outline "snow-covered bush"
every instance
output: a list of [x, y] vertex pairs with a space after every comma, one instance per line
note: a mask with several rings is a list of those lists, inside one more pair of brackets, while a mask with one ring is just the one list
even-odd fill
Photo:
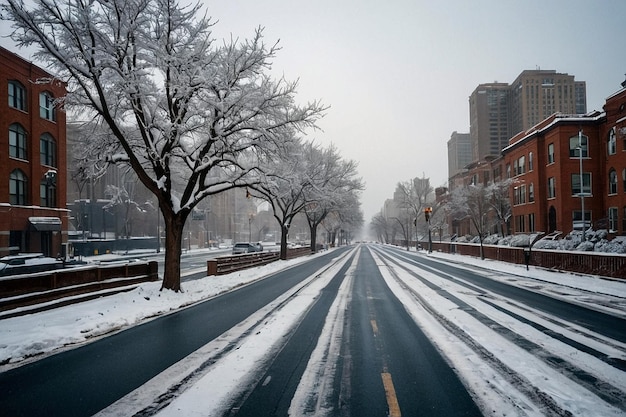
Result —
[[514, 247], [528, 247], [530, 244], [530, 235], [521, 234], [517, 235], [513, 235], [509, 243], [509, 246]]
[[612, 241], [603, 240], [595, 245], [595, 251], [609, 253], [617, 253], [622, 254], [626, 253], [626, 236], [618, 236], [611, 240]]
[[499, 244], [500, 236], [496, 234], [492, 234], [484, 238], [483, 242], [484, 244], [493, 245]]
[[[540, 239], [533, 245], [533, 249], [541, 249], [571, 251], [591, 251], [607, 253], [626, 254], [626, 236], [617, 236], [610, 240], [608, 230], [604, 229], [594, 230], [590, 229], [585, 231], [585, 238], [582, 242], [582, 231], [573, 231], [559, 239], [544, 238]], [[489, 245], [494, 245], [516, 247], [528, 247], [530, 242], [533, 242], [538, 234], [525, 234], [513, 235], [502, 237], [496, 234], [492, 234], [484, 238], [483, 243]], [[459, 238], [458, 242], [480, 243], [477, 236], [466, 235]]]

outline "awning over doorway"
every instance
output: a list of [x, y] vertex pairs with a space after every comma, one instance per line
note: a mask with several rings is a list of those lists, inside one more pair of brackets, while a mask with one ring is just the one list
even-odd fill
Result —
[[48, 231], [61, 231], [61, 227], [62, 223], [60, 218], [56, 217], [29, 217], [29, 221], [32, 228], [39, 232]]

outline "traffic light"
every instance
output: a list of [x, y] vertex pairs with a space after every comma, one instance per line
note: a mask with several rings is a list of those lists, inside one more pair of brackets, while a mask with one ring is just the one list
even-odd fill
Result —
[[424, 213], [425, 219], [428, 223], [429, 222], [431, 214], [432, 214], [432, 208], [430, 207], [426, 207], [425, 209], [424, 207]]

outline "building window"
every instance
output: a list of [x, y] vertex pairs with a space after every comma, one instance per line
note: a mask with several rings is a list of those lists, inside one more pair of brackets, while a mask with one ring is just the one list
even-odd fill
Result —
[[622, 225], [622, 231], [625, 232], [626, 232], [626, 206], [623, 207]]
[[56, 187], [48, 180], [44, 179], [40, 184], [40, 207], [56, 207]]
[[26, 132], [20, 124], [14, 123], [9, 126], [9, 156], [15, 158], [27, 160], [26, 139]]
[[514, 188], [514, 205], [526, 204], [526, 188], [525, 184], [520, 186]]
[[608, 141], [607, 146], [609, 156], [610, 155], [615, 155], [616, 153], [616, 136], [615, 127], [613, 127], [609, 132], [608, 137]]
[[556, 196], [556, 182], [554, 177], [550, 177], [549, 179], [548, 177], [548, 198], [555, 198]]
[[524, 232], [525, 230], [525, 216], [523, 215], [518, 215], [520, 216], [516, 216], [516, 232]]
[[533, 163], [534, 165], [533, 158], [533, 152], [529, 152], [528, 159], [528, 169], [529, 171], [533, 171]]
[[618, 229], [618, 208], [616, 207], [610, 207], [608, 211], [609, 232], [612, 233], [616, 233]]
[[587, 159], [588, 155], [588, 137], [584, 135], [577, 135], [570, 138], [569, 145], [569, 156], [578, 158], [580, 155], [581, 148], [582, 150], [582, 157]]
[[521, 156], [515, 163], [516, 169], [516, 175], [520, 175], [525, 173], [525, 156]]
[[531, 183], [529, 185], [528, 197], [528, 201], [530, 202], [534, 202], [534, 185], [535, 184]]
[[46, 92], [42, 92], [40, 95], [40, 117], [44, 119], [52, 121], [56, 121], [56, 110], [54, 104], [54, 98], [50, 94]]
[[13, 108], [24, 111], [26, 111], [26, 91], [23, 85], [17, 81], [9, 81], [8, 86], [8, 105]]
[[[576, 230], [580, 230], [583, 225], [582, 218], [582, 211], [580, 210], [574, 210], [573, 213], [573, 229]], [[585, 210], [584, 215], [584, 221], [585, 229], [587, 229], [592, 226], [591, 225], [591, 219], [592, 221], [591, 215], [592, 215], [591, 211]]]
[[622, 172], [623, 184], [623, 189], [626, 194], [626, 168], [624, 168]]
[[548, 164], [551, 164], [555, 162], [555, 155], [554, 144], [552, 143], [551, 142], [548, 146]]
[[617, 181], [617, 173], [615, 169], [611, 168], [609, 172], [609, 195], [617, 194], [617, 186], [618, 188]]
[[49, 133], [44, 133], [40, 139], [40, 148], [41, 164], [49, 166], [56, 167], [56, 144], [53, 137]]
[[528, 216], [528, 222], [529, 232], [535, 232], [535, 217], [534, 213], [530, 213]]
[[572, 196], [579, 196], [582, 194], [585, 196], [591, 196], [592, 191], [591, 186], [591, 173], [583, 173], [582, 178], [583, 182], [581, 188], [581, 178], [580, 174], [576, 173], [571, 175], [572, 192]]
[[511, 178], [511, 168], [510, 164], [507, 164], [506, 167], [506, 174], [507, 178]]
[[10, 172], [9, 185], [10, 203], [13, 205], [26, 205], [27, 203], [26, 193], [27, 187], [27, 181], [26, 177], [22, 171], [17, 169]]

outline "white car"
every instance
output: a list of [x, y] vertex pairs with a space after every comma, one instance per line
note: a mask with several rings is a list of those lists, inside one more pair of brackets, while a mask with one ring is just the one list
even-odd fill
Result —
[[239, 242], [241, 243], [236, 243], [233, 247], [232, 254], [237, 254], [257, 252], [262, 252], [263, 248], [261, 244], [259, 243], [251, 243]]

